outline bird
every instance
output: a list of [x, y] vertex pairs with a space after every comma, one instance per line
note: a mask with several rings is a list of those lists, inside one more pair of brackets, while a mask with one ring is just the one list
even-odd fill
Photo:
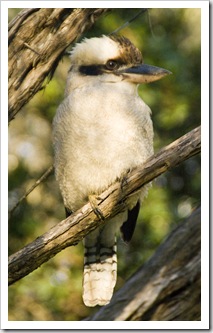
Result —
[[[150, 108], [145, 103], [138, 94], [138, 85], [148, 83], [161, 79], [172, 72], [165, 69], [150, 65], [144, 64], [141, 51], [127, 38], [121, 35], [110, 34], [97, 37], [85, 38], [74, 46], [70, 53], [71, 66], [68, 73], [64, 97], [57, 110], [53, 122], [53, 138], [55, 175], [62, 195], [67, 217], [76, 211], [93, 198], [98, 195], [119, 179], [122, 180], [129, 171], [142, 164], [153, 154], [153, 127]], [[84, 238], [84, 247], [83, 302], [87, 307], [103, 306], [109, 303], [112, 297], [117, 277], [116, 237], [120, 230], [124, 242], [128, 243], [132, 238], [141, 204], [148, 192], [150, 185], [149, 183], [127, 201], [126, 210], [111, 218], [102, 226], [95, 229]]]

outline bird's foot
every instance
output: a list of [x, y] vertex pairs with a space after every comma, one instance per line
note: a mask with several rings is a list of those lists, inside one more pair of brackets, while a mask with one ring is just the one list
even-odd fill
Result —
[[120, 181], [121, 183], [121, 189], [123, 192], [124, 187], [128, 184], [128, 174], [130, 173], [130, 169], [129, 168], [123, 177], [122, 177]]
[[98, 202], [97, 197], [96, 195], [92, 195], [92, 194], [88, 196], [89, 201], [92, 208], [95, 214], [98, 218], [99, 219], [103, 221], [105, 220], [105, 218], [102, 212], [98, 206]]

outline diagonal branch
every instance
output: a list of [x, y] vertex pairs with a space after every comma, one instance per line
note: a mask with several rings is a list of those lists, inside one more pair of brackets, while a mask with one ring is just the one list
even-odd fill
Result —
[[19, 111], [39, 90], [43, 89], [45, 79], [52, 76], [66, 48], [94, 24], [99, 17], [111, 9], [93, 8], [32, 8], [22, 10], [9, 25], [8, 39], [9, 43], [8, 54], [9, 80], [8, 84], [9, 92], [9, 121], [11, 121]]
[[15, 204], [9, 211], [9, 216], [11, 216], [12, 215], [14, 211], [27, 196], [38, 186], [51, 174], [54, 169], [53, 165], [51, 165], [40, 177], [25, 193]]
[[106, 223], [108, 218], [116, 215], [123, 210], [126, 209], [125, 202], [128, 197], [134, 194], [141, 189], [141, 187], [168, 170], [176, 166], [191, 157], [199, 153], [201, 149], [200, 127], [198, 127], [162, 149], [156, 154], [147, 160], [147, 162], [128, 173], [121, 187], [121, 181], [112, 185], [97, 198], [97, 204], [105, 220], [100, 220], [94, 212], [90, 204], [88, 203], [65, 220], [62, 221], [45, 233], [16, 253], [9, 257], [9, 284], [11, 284], [27, 275], [62, 250], [71, 245], [75, 245], [85, 237], [86, 235], [97, 227]]
[[122, 25], [113, 31], [111, 34], [116, 34], [122, 30], [123, 29], [130, 25], [130, 23], [131, 23], [135, 20], [141, 15], [146, 12], [148, 12], [148, 8], [143, 9], [145, 8], [141, 9], [136, 15], [127, 21]]

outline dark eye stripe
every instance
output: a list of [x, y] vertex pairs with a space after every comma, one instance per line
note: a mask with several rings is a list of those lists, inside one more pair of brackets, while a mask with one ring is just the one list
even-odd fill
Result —
[[79, 68], [79, 72], [84, 75], [96, 76], [101, 74], [102, 72], [103, 66], [101, 65], [90, 65], [86, 66], [80, 66]]
[[[104, 65], [83, 65], [79, 67], [79, 71], [82, 75], [95, 76], [100, 75], [104, 72], [112, 72], [117, 69], [121, 66], [124, 65], [128, 65], [128, 64], [124, 62], [121, 58], [117, 58], [117, 59], [108, 60], [106, 64]], [[114, 69], [112, 65], [110, 68], [109, 64], [114, 64]]]

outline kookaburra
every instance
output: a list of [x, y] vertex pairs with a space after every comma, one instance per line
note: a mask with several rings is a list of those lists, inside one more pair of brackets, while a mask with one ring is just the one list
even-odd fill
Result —
[[[76, 45], [71, 52], [71, 67], [69, 71], [64, 98], [58, 109], [53, 122], [53, 138], [55, 158], [55, 174], [62, 194], [67, 216], [73, 213], [87, 203], [91, 196], [98, 195], [119, 179], [123, 178], [128, 171], [145, 162], [153, 153], [153, 129], [150, 109], [138, 95], [137, 89], [139, 84], [153, 82], [171, 73], [161, 68], [144, 64], [141, 53], [127, 38], [115, 35], [86, 39]], [[133, 234], [141, 202], [146, 195], [149, 185], [145, 185], [140, 192], [127, 201], [127, 210], [108, 220], [104, 226], [93, 231], [84, 239], [85, 253], [83, 285], [83, 300], [86, 306], [104, 305], [110, 302], [116, 281], [117, 269], [116, 244], [116, 234], [119, 229], [125, 242], [129, 242]]]

